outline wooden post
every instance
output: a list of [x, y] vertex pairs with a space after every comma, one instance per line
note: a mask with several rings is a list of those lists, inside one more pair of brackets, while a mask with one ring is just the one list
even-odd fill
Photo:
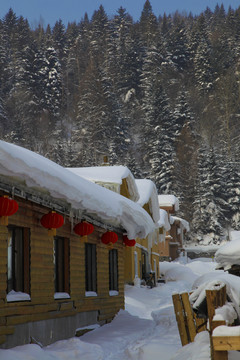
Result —
[[[216, 350], [214, 339], [211, 334], [210, 338], [211, 346], [211, 350], [212, 360], [228, 360], [228, 352], [225, 350]], [[212, 321], [212, 331], [217, 327], [221, 325], [226, 325], [225, 321], [224, 320], [222, 321], [218, 320], [220, 321]]]
[[175, 294], [173, 295], [172, 296], [173, 302], [176, 318], [179, 332], [181, 340], [182, 346], [183, 346], [189, 343], [189, 340], [187, 330], [186, 328], [184, 315], [182, 302], [179, 294]]
[[213, 323], [212, 325], [214, 314], [215, 316], [215, 309], [222, 306], [226, 303], [226, 285], [223, 286], [223, 287], [218, 290], [206, 290], [206, 295], [208, 314], [209, 324], [210, 330], [210, 334], [212, 334], [213, 328]]
[[221, 325], [226, 322], [217, 322], [213, 321], [213, 318], [215, 314], [215, 309], [222, 306], [226, 303], [226, 285], [223, 286], [223, 287], [218, 290], [206, 290], [206, 295], [208, 314], [209, 323], [210, 335], [211, 357], [212, 360], [227, 360], [227, 351], [224, 355], [224, 351], [222, 352], [216, 351], [213, 344], [212, 333], [215, 327]]
[[196, 326], [194, 321], [193, 312], [189, 301], [189, 297], [188, 293], [182, 293], [181, 296], [183, 307], [185, 313], [186, 319], [187, 324], [189, 333], [190, 341], [193, 342], [195, 338], [197, 332], [196, 331]]

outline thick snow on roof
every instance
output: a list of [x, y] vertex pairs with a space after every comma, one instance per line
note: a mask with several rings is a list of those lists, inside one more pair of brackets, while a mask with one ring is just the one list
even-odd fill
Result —
[[175, 207], [175, 211], [178, 211], [179, 209], [179, 202], [178, 198], [173, 195], [158, 195], [158, 200], [160, 208], [162, 206], [173, 206]]
[[183, 228], [188, 232], [190, 231], [189, 222], [179, 217], [173, 216], [170, 217], [173, 219], [173, 223], [175, 221], [180, 221], [180, 224], [181, 222]]
[[160, 220], [159, 211], [158, 199], [157, 190], [155, 185], [151, 180], [147, 179], [139, 179], [135, 180], [140, 197], [138, 201], [138, 205], [139, 203], [142, 207], [146, 204], [149, 203], [150, 211], [151, 211], [154, 222], [156, 223]]
[[131, 172], [127, 167], [123, 166], [101, 166], [97, 167], [90, 167], [70, 168], [67, 169], [84, 178], [93, 182], [112, 183], [120, 185], [122, 184], [122, 179], [126, 179], [131, 200], [136, 202], [139, 198], [138, 191], [135, 182], [135, 180]]
[[40, 191], [47, 190], [52, 197], [67, 201], [73, 209], [84, 211], [89, 215], [107, 224], [111, 224], [115, 226], [119, 226], [125, 230], [129, 238], [133, 238], [137, 237], [143, 238], [153, 231], [155, 227], [151, 218], [144, 209], [132, 201], [120, 195], [82, 178], [59, 165], [33, 152], [23, 148], [0, 140], [0, 161], [1, 175], [10, 176], [12, 180], [20, 182], [24, 180], [27, 186], [36, 188]]
[[222, 268], [222, 267], [226, 270], [230, 268], [233, 265], [240, 265], [240, 238], [231, 241], [222, 246], [216, 251], [215, 255], [215, 259], [218, 264], [217, 268]]
[[168, 217], [168, 213], [164, 210], [163, 209], [159, 209], [160, 219], [158, 222], [158, 224], [159, 228], [164, 227], [165, 230], [168, 231], [171, 229], [171, 225], [170, 225]]

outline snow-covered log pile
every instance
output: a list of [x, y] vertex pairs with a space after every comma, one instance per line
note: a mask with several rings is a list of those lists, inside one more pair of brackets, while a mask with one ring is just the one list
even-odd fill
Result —
[[[224, 320], [230, 323], [234, 316], [234, 319], [240, 319], [240, 310], [239, 312], [240, 304], [240, 278], [233, 275], [221, 272], [220, 274], [213, 272], [212, 273], [206, 274], [200, 277], [194, 282], [193, 287], [193, 291], [189, 298], [191, 304], [194, 311], [200, 317], [207, 318], [206, 290], [218, 290], [226, 284], [227, 301], [228, 305], [231, 304], [233, 311], [229, 311], [229, 306], [223, 310], [217, 315], [220, 316], [225, 317]], [[235, 313], [235, 316], [232, 314]]]

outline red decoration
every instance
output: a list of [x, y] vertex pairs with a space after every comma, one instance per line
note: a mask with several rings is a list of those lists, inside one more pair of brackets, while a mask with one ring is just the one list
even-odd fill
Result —
[[91, 224], [85, 221], [81, 222], [75, 225], [74, 229], [73, 229], [76, 234], [82, 236], [90, 235], [94, 230], [94, 226]]
[[11, 199], [6, 196], [2, 196], [1, 198], [0, 196], [0, 216], [10, 216], [16, 213], [19, 207], [17, 202], [15, 200]]
[[64, 223], [64, 219], [62, 215], [56, 213], [56, 212], [53, 211], [49, 213], [44, 215], [41, 219], [41, 221], [40, 221], [42, 226], [48, 229], [56, 229], [61, 227]]
[[125, 235], [123, 235], [123, 242], [126, 246], [131, 247], [135, 246], [136, 242], [136, 240], [134, 239], [127, 239], [129, 238]]
[[115, 232], [111, 231], [108, 231], [102, 235], [101, 240], [103, 244], [107, 245], [111, 245], [117, 242], [118, 238], [118, 236]]

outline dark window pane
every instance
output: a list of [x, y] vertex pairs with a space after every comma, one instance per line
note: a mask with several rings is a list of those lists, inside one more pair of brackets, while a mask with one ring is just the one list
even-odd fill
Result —
[[109, 251], [109, 290], [113, 290], [118, 291], [118, 251], [115, 249]]
[[85, 278], [86, 288], [85, 286], [86, 291], [90, 291], [97, 292], [97, 278], [96, 259], [96, 245], [92, 244], [85, 244]]
[[55, 237], [54, 240], [54, 253], [53, 257], [54, 265], [54, 270], [55, 268], [54, 274], [55, 292], [69, 292], [69, 276], [70, 278], [69, 269], [69, 240], [61, 237]]
[[30, 293], [30, 232], [28, 228], [14, 227], [9, 227], [8, 236], [8, 276], [7, 291], [10, 292], [11, 290], [24, 292], [26, 293]]

